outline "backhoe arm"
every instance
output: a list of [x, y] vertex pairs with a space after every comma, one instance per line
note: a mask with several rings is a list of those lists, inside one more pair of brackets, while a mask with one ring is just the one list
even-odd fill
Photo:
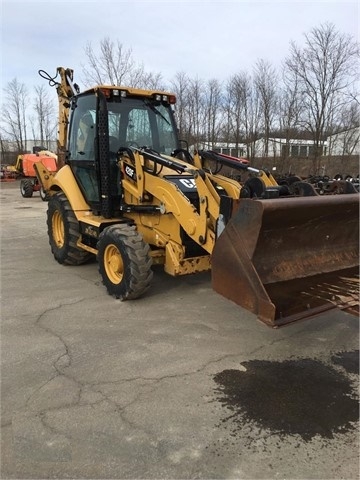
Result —
[[77, 85], [73, 83], [73, 69], [66, 69], [62, 67], [58, 67], [57, 72], [60, 76], [60, 83], [57, 84], [57, 90], [59, 105], [59, 124], [58, 147], [58, 166], [59, 168], [64, 165], [65, 161], [66, 144], [69, 121], [70, 101], [73, 95], [75, 95], [79, 90]]
[[[58, 67], [57, 70], [57, 74], [53, 79], [49, 74], [42, 70], [39, 70], [39, 76], [48, 80], [51, 86], [56, 86], [59, 104], [58, 127], [58, 168], [62, 167], [65, 162], [65, 157], [67, 136], [69, 121], [70, 99], [80, 91], [78, 85], [73, 82], [73, 70], [68, 68]], [[60, 82], [56, 81], [57, 76], [60, 76]]]

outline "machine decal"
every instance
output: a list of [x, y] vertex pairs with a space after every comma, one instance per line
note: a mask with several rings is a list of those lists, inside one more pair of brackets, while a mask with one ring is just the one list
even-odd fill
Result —
[[176, 176], [168, 175], [164, 177], [169, 181], [173, 183], [184, 193], [197, 192], [196, 183], [194, 177], [192, 177]]
[[136, 172], [135, 168], [127, 164], [126, 164], [124, 168], [124, 171], [127, 177], [131, 178], [132, 180], [136, 181]]

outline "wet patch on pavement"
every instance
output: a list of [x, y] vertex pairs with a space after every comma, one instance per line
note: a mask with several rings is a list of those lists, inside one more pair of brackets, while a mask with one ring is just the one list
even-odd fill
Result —
[[337, 365], [339, 365], [345, 369], [348, 373], [355, 374], [359, 374], [359, 350], [355, 350], [348, 352], [341, 352], [331, 357], [332, 362]]
[[[233, 436], [245, 426], [250, 424], [278, 435], [298, 435], [305, 441], [309, 441], [314, 437], [333, 438], [334, 434], [344, 433], [354, 429], [359, 417], [359, 405], [355, 387], [352, 381], [340, 370], [313, 359], [297, 359], [293, 360], [277, 361], [253, 360], [242, 363], [243, 370], [225, 370], [215, 375], [217, 401], [232, 413], [223, 420], [231, 429]], [[349, 371], [353, 371], [356, 353], [347, 352], [333, 355], [334, 363], [339, 364]]]

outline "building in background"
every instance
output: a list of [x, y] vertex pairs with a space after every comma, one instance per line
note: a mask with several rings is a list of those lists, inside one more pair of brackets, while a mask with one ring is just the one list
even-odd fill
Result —
[[[297, 139], [275, 138], [273, 137], [268, 139], [268, 154], [265, 156], [266, 149], [264, 137], [259, 139], [255, 142], [255, 157], [283, 157], [281, 158], [290, 157], [297, 157], [308, 158], [314, 156], [315, 152], [315, 145], [313, 140], [301, 139]], [[321, 144], [321, 155], [327, 155], [327, 142], [323, 141]]]
[[219, 142], [213, 143], [209, 142], [205, 142], [197, 146], [197, 149], [202, 150], [211, 150], [215, 152], [239, 158], [246, 157], [247, 151], [247, 147], [245, 143], [235, 143]]

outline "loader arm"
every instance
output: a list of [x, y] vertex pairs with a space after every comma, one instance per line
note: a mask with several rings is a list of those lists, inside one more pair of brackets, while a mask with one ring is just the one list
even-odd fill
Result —
[[273, 175], [268, 171], [261, 170], [250, 166], [248, 163], [244, 163], [239, 159], [225, 155], [212, 151], [196, 151], [194, 157], [194, 163], [197, 168], [203, 169], [212, 180], [223, 187], [230, 198], [237, 199], [243, 195], [241, 191], [243, 187], [239, 181], [232, 179], [220, 173], [224, 166], [240, 172], [246, 172], [255, 177], [262, 186], [262, 190], [270, 189], [279, 187]]
[[[196, 186], [199, 198], [199, 206], [198, 211], [174, 182], [177, 176], [166, 176], [155, 175], [144, 169], [144, 155], [139, 152], [134, 153], [135, 161], [135, 175], [124, 175], [122, 186], [125, 193], [125, 203], [129, 209], [129, 203], [138, 202], [134, 207], [141, 205], [143, 199], [151, 197], [156, 200], [158, 207], [162, 214], [172, 214], [190, 238], [211, 255], [215, 242], [215, 236], [216, 220], [219, 215], [219, 196], [214, 187], [210, 184], [209, 179], [198, 170], [184, 163], [176, 162], [159, 156], [156, 161], [162, 161], [170, 168], [176, 169], [183, 168], [184, 175], [178, 175], [179, 180]], [[125, 156], [122, 168], [125, 172], [134, 168], [132, 163]]]

